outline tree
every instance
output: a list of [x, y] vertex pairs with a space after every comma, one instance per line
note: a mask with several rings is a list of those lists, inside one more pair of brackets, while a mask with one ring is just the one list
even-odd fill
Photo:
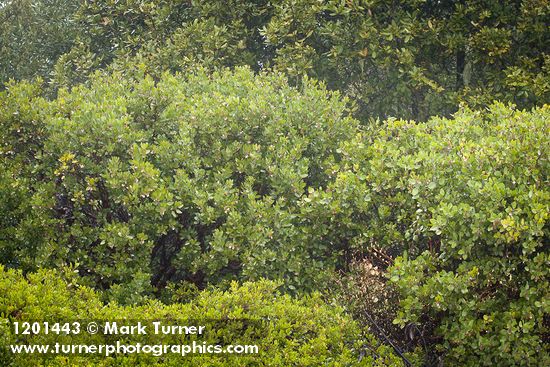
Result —
[[0, 2], [0, 52], [2, 56], [0, 60], [0, 86], [10, 79], [20, 80], [25, 79], [31, 79], [37, 77], [48, 78], [58, 58], [71, 49], [78, 30], [73, 17], [79, 6], [81, 1], [71, 0], [42, 0], [38, 1], [18, 0]]
[[263, 31], [267, 43], [276, 49], [274, 63], [278, 68], [295, 75], [306, 72], [353, 97], [361, 107], [361, 115], [377, 117], [393, 116], [423, 120], [432, 115], [447, 115], [456, 110], [460, 101], [475, 106], [486, 106], [494, 100], [511, 101], [523, 107], [539, 105], [547, 101], [549, 96], [548, 51], [550, 44], [550, 33], [546, 27], [550, 14], [547, 2], [515, 1], [511, 2], [483, 1], [429, 1], [425, 0], [395, 1], [349, 1], [307, 2], [290, 0], [279, 3]]

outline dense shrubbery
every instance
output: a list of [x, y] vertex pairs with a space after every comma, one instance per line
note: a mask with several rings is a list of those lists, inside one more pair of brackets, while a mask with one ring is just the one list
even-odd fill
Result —
[[[149, 320], [162, 320], [167, 324], [191, 325], [198, 322], [206, 323], [210, 320], [227, 320], [215, 324], [217, 328], [206, 332], [196, 340], [201, 343], [228, 345], [228, 344], [259, 345], [259, 354], [233, 356], [182, 356], [168, 354], [161, 357], [145, 354], [118, 355], [107, 358], [96, 355], [76, 356], [48, 356], [43, 359], [44, 365], [59, 366], [91, 364], [104, 366], [119, 365], [152, 365], [181, 366], [183, 362], [189, 366], [240, 366], [247, 365], [270, 366], [360, 366], [402, 365], [399, 358], [391, 354], [387, 347], [376, 345], [370, 336], [362, 337], [361, 331], [352, 319], [342, 314], [341, 309], [323, 304], [318, 295], [309, 296], [300, 300], [295, 300], [276, 291], [277, 284], [267, 281], [237, 285], [233, 283], [229, 291], [206, 291], [199, 294], [191, 303], [166, 306], [154, 300], [142, 306], [121, 307], [115, 304], [103, 305], [94, 291], [78, 284], [78, 279], [69, 272], [65, 272], [65, 281], [58, 273], [43, 270], [23, 277], [19, 271], [6, 270], [0, 265], [0, 356], [2, 365], [24, 366], [37, 365], [37, 356], [21, 354], [15, 355], [4, 350], [8, 343], [22, 343], [22, 336], [17, 337], [13, 333], [12, 321], [45, 320], [52, 321], [105, 321], [138, 320], [145, 323]], [[163, 337], [150, 334], [133, 340], [143, 343], [159, 344]], [[25, 340], [39, 343], [52, 339], [41, 334]], [[101, 338], [81, 336], [81, 340], [101, 342]], [[245, 330], [236, 326], [246, 325]], [[364, 353], [361, 363], [358, 357]]]
[[[92, 279], [94, 285], [106, 289], [115, 284], [124, 284], [140, 293], [148, 291], [141, 280], [152, 274], [152, 284], [163, 288], [169, 281], [189, 281], [201, 287], [229, 279], [255, 279], [266, 277], [285, 279], [289, 289], [310, 289], [328, 275], [325, 271], [334, 265], [339, 252], [326, 241], [316, 241], [328, 231], [312, 233], [302, 217], [306, 191], [325, 187], [332, 178], [332, 166], [338, 159], [337, 146], [354, 135], [358, 124], [346, 115], [345, 101], [308, 81], [301, 90], [289, 87], [283, 77], [275, 74], [255, 76], [249, 71], [241, 69], [233, 73], [226, 71], [209, 76], [201, 71], [186, 77], [166, 75], [156, 84], [151, 78], [130, 81], [117, 75], [98, 77], [91, 87], [75, 87], [71, 92], [61, 91], [58, 98], [50, 103], [32, 99], [32, 85], [16, 86], [5, 93], [2, 126], [7, 133], [3, 155], [6, 168], [21, 162], [22, 168], [12, 168], [10, 186], [28, 188], [18, 211], [6, 210], [19, 216], [9, 228], [39, 249], [26, 255], [18, 253], [28, 246], [15, 243], [3, 261], [44, 264], [76, 263], [81, 274]], [[16, 129], [23, 130], [23, 139], [9, 133]], [[44, 253], [46, 257], [37, 262], [33, 255]], [[34, 233], [31, 237], [25, 231], [27, 222]], [[41, 213], [40, 220], [31, 220], [36, 211]], [[53, 225], [56, 231], [48, 231], [45, 223]], [[20, 178], [15, 169], [28, 172]], [[41, 229], [46, 237], [37, 234]]]
[[[402, 304], [395, 322], [402, 326], [412, 323], [421, 334], [417, 339], [434, 347], [431, 353], [455, 364], [545, 364], [549, 357], [542, 344], [548, 312], [548, 222], [550, 195], [548, 189], [549, 107], [527, 112], [497, 104], [485, 112], [462, 111], [453, 119], [433, 118], [424, 124], [391, 119], [383, 125], [361, 128], [348, 114], [344, 100], [307, 80], [300, 89], [290, 88], [282, 76], [273, 74], [255, 76], [245, 69], [208, 74], [200, 70], [185, 76], [164, 75], [158, 82], [147, 76], [130, 79], [117, 74], [97, 75], [91, 85], [61, 91], [56, 101], [42, 100], [35, 84], [13, 84], [1, 96], [2, 149], [0, 242], [3, 264], [28, 270], [43, 266], [73, 264], [90, 286], [105, 290], [106, 298], [124, 303], [139, 303], [155, 293], [163, 299], [186, 299], [208, 285], [228, 286], [230, 280], [283, 279], [287, 291], [302, 292], [323, 286], [335, 268], [346, 269], [350, 259], [377, 250], [391, 263], [390, 278]], [[348, 292], [351, 310], [358, 314], [368, 312], [379, 321], [387, 322], [376, 308], [375, 297], [389, 303], [387, 285], [380, 279], [375, 286], [358, 293]], [[357, 296], [370, 298], [357, 303]]]
[[400, 290], [401, 306], [396, 322], [402, 325], [412, 322], [417, 323], [428, 343], [437, 344], [436, 353], [454, 365], [547, 365], [549, 358], [544, 342], [550, 305], [548, 227], [550, 193], [548, 189], [550, 109], [546, 106], [528, 113], [498, 104], [484, 112], [462, 111], [452, 119], [434, 118], [425, 124], [396, 120], [362, 134], [342, 145], [340, 172], [326, 192], [309, 196], [324, 214], [314, 223], [335, 222], [344, 227], [341, 235], [351, 243], [384, 248], [401, 254], [390, 269], [391, 280]]
[[[275, 294], [273, 283], [249, 283], [265, 278], [281, 281], [280, 291], [302, 296], [320, 289], [381, 340], [388, 337], [429, 365], [550, 365], [548, 342], [550, 313], [549, 186], [550, 110], [549, 0], [493, 1], [379, 0], [375, 1], [307, 0], [254, 1], [182, 0], [89, 1], [69, 0], [9, 0], [0, 4], [0, 266], [29, 274], [2, 270], [0, 312], [9, 320], [50, 315], [124, 317], [136, 312], [176, 316], [193, 309], [203, 311], [207, 303], [243, 310], [251, 316], [279, 314], [283, 323], [272, 325], [280, 348], [249, 362], [264, 365], [353, 365], [364, 355], [363, 365], [399, 363], [382, 348], [373, 347], [370, 336], [362, 340], [354, 323], [320, 303], [317, 295], [301, 302]], [[45, 269], [70, 266], [78, 274], [65, 281]], [[204, 360], [194, 362], [242, 365], [243, 361]], [[252, 297], [259, 297], [259, 309], [241, 303]], [[97, 362], [77, 359], [49, 361], [60, 364]], [[103, 363], [132, 365], [137, 361], [126, 358]], [[363, 346], [382, 357], [372, 361]], [[19, 366], [34, 360], [20, 357]], [[291, 327], [292, 338], [281, 337]], [[248, 282], [238, 289], [232, 282]], [[217, 307], [211, 317], [222, 315]]]

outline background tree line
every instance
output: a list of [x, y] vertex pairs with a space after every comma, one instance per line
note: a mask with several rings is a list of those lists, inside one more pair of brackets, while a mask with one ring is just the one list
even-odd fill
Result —
[[505, 1], [356, 0], [352, 1], [331, 0], [223, 1], [71, 1], [67, 0], [31, 1], [4, 1], [0, 14], [0, 47], [3, 56], [0, 62], [0, 81], [40, 76], [51, 83], [52, 90], [86, 80], [91, 71], [108, 66], [124, 70], [128, 63], [143, 62], [152, 74], [167, 70], [183, 70], [197, 61], [209, 67], [248, 65], [256, 71], [272, 68], [285, 72], [296, 84], [305, 74], [326, 82], [329, 88], [341, 90], [358, 104], [358, 116], [380, 118], [391, 116], [421, 120], [433, 115], [450, 115], [462, 102], [474, 107], [485, 106], [496, 100], [513, 102], [520, 107], [531, 107], [547, 100], [550, 92], [549, 61], [550, 38], [548, 2], [543, 0]]

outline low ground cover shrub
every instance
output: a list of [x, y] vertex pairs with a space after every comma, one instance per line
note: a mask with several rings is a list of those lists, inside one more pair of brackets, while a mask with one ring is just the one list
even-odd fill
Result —
[[[96, 292], [85, 286], [79, 285], [77, 276], [69, 271], [62, 273], [44, 270], [23, 276], [20, 271], [8, 270], [0, 265], [0, 356], [4, 366], [21, 366], [36, 365], [39, 360], [46, 366], [91, 365], [112, 366], [149, 365], [180, 366], [322, 366], [399, 366], [402, 362], [385, 346], [379, 346], [372, 336], [362, 333], [356, 322], [342, 313], [342, 309], [324, 304], [318, 293], [296, 300], [275, 290], [280, 284], [265, 280], [238, 285], [234, 282], [228, 291], [213, 290], [201, 292], [191, 303], [166, 305], [154, 300], [140, 306], [121, 306], [115, 303], [103, 304]], [[258, 345], [259, 354], [230, 355], [226, 354], [190, 355], [167, 354], [160, 356], [149, 354], [120, 354], [107, 357], [98, 354], [60, 355], [15, 354], [7, 350], [9, 344], [60, 342], [63, 338], [41, 334], [30, 337], [15, 335], [13, 321], [81, 322], [84, 328], [89, 321], [107, 321], [133, 325], [140, 321], [145, 325], [153, 319], [167, 325], [207, 325], [203, 335], [181, 337], [153, 334], [152, 329], [146, 329], [147, 335], [106, 337], [83, 335], [72, 336], [72, 343], [108, 343], [117, 340], [128, 343], [155, 344], [167, 343], [190, 344], [194, 340], [200, 345]]]

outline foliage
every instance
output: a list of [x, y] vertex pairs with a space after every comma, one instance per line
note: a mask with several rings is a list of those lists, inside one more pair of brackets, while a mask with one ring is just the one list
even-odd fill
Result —
[[[495, 100], [510, 101], [521, 107], [540, 105], [548, 101], [550, 91], [549, 60], [550, 33], [547, 26], [550, 8], [547, 1], [434, 1], [428, 0], [384, 1], [345, 1], [284, 0], [276, 2], [254, 1], [195, 1], [188, 3], [156, 1], [152, 2], [123, 2], [99, 1], [83, 5], [78, 14], [88, 34], [79, 37], [84, 40], [82, 62], [76, 51], [70, 58], [76, 65], [89, 60], [90, 52], [101, 60], [100, 66], [108, 64], [124, 71], [128, 63], [143, 63], [153, 74], [168, 70], [185, 70], [190, 64], [201, 63], [208, 68], [227, 66], [248, 65], [255, 70], [274, 68], [285, 73], [298, 85], [304, 73], [326, 83], [330, 88], [339, 90], [357, 102], [361, 119], [394, 116], [424, 120], [433, 115], [448, 115], [457, 110], [460, 102], [476, 107], [489, 105]], [[172, 17], [162, 22], [160, 15], [168, 10]]]
[[425, 123], [389, 119], [384, 125], [362, 128], [348, 114], [344, 100], [306, 79], [300, 89], [289, 87], [285, 78], [276, 73], [255, 75], [249, 70], [223, 71], [211, 75], [200, 69], [188, 75], [164, 75], [158, 82], [134, 69], [134, 79], [116, 73], [96, 75], [90, 87], [82, 86], [60, 91], [58, 99], [50, 102], [40, 98], [37, 83], [12, 84], [2, 95], [2, 176], [2, 249], [3, 263], [24, 269], [73, 263], [91, 286], [106, 290], [105, 297], [124, 303], [142, 303], [156, 291], [164, 298], [185, 299], [209, 285], [228, 286], [230, 280], [284, 279], [286, 290], [302, 292], [324, 286], [334, 268], [345, 268], [353, 255], [378, 249], [396, 259], [390, 276], [400, 292], [401, 306], [396, 322], [402, 325], [416, 323], [426, 343], [436, 345], [436, 354], [453, 363], [543, 364], [549, 356], [541, 349], [548, 306], [548, 177], [548, 106], [528, 112], [497, 104], [484, 113], [464, 109], [452, 119], [434, 118]]
[[[75, 2], [41, 2], [32, 6], [27, 1], [12, 1], [0, 11], [5, 16], [16, 16], [17, 22], [6, 22], [0, 33], [0, 43], [6, 51], [4, 79], [12, 77], [17, 79], [38, 75], [52, 77], [53, 87], [69, 87], [86, 80], [92, 71], [109, 66], [120, 71], [141, 64], [153, 75], [161, 75], [164, 70], [183, 71], [198, 63], [209, 69], [247, 65], [256, 71], [272, 67], [286, 74], [298, 85], [304, 74], [326, 82], [329, 88], [339, 90], [358, 103], [357, 115], [363, 120], [393, 116], [423, 120], [433, 115], [450, 115], [462, 102], [474, 107], [487, 106], [495, 100], [510, 101], [521, 107], [541, 106], [550, 96], [549, 54], [550, 34], [547, 26], [550, 14], [548, 1], [525, 0], [504, 2], [471, 0], [453, 1], [414, 0], [396, 1], [283, 0], [274, 2], [262, 1], [85, 1], [75, 10]], [[37, 37], [43, 28], [48, 29], [47, 38]], [[22, 24], [33, 24], [26, 30]], [[41, 18], [42, 12], [51, 16]]]
[[10, 79], [31, 79], [39, 76], [44, 78], [49, 76], [58, 58], [71, 49], [77, 33], [77, 27], [74, 21], [73, 17], [79, 6], [81, 1], [71, 0], [41, 0], [37, 1], [21, 0], [0, 1], [0, 86]]
[[144, 0], [127, 1], [100, 0], [102, 1], [83, 1], [75, 16], [75, 21], [79, 23], [81, 31], [78, 35], [91, 51], [100, 60], [101, 64], [105, 65], [118, 55], [134, 51], [143, 43], [153, 39], [162, 42], [186, 17], [188, 7], [187, 2], [182, 0], [170, 1], [148, 1]]
[[[6, 91], [0, 93], [0, 125], [1, 129], [0, 166], [0, 258], [3, 265], [20, 268], [26, 271], [36, 268], [44, 258], [48, 239], [51, 235], [51, 216], [45, 205], [41, 205], [41, 194], [35, 190], [31, 189], [39, 179], [33, 169], [36, 156], [40, 154], [41, 145], [46, 133], [43, 119], [43, 115], [46, 111], [48, 104], [40, 95], [42, 91], [40, 87], [41, 81], [34, 83], [25, 82], [17, 83], [8, 83]], [[54, 205], [49, 199], [44, 202]]]
[[[340, 253], [325, 241], [317, 242], [320, 233], [311, 233], [303, 219], [303, 198], [309, 190], [325, 187], [332, 179], [330, 168], [338, 159], [338, 143], [353, 136], [358, 123], [347, 115], [345, 101], [311, 81], [306, 81], [300, 90], [289, 87], [284, 77], [277, 74], [255, 76], [246, 68], [234, 72], [224, 71], [210, 76], [203, 71], [184, 76], [165, 75], [157, 84], [149, 76], [131, 80], [118, 75], [98, 76], [90, 89], [80, 85], [71, 91], [61, 90], [58, 98], [41, 111], [40, 128], [44, 135], [36, 135], [40, 152], [31, 162], [32, 170], [19, 185], [28, 184], [27, 191], [45, 219], [55, 223], [55, 231], [37, 239], [48, 246], [40, 250], [48, 256], [40, 265], [64, 263], [78, 264], [79, 271], [97, 287], [107, 289], [117, 283], [138, 288], [138, 279], [151, 274], [153, 285], [163, 288], [167, 282], [188, 281], [200, 287], [233, 279], [257, 279], [261, 277], [284, 279], [289, 289], [309, 290], [326, 279]], [[7, 104], [17, 111], [32, 108], [20, 92], [14, 95], [4, 94]], [[10, 131], [13, 113], [9, 109], [1, 123]], [[21, 112], [18, 124], [34, 124]], [[10, 157], [10, 163], [29, 152], [25, 150]], [[15, 254], [13, 261], [35, 261]], [[25, 232], [22, 227], [15, 225], [15, 230]], [[143, 294], [149, 293], [144, 285]]]
[[548, 228], [550, 193], [548, 189], [549, 155], [549, 106], [527, 112], [497, 104], [484, 113], [463, 110], [452, 119], [434, 118], [426, 123], [392, 120], [343, 144], [341, 150], [343, 158], [338, 176], [324, 193], [310, 198], [326, 209], [318, 209], [318, 213], [331, 213], [316, 220], [317, 225], [331, 221], [341, 224], [341, 240], [354, 245], [385, 249], [398, 255], [390, 272], [392, 282], [399, 288], [401, 307], [396, 322], [403, 326], [410, 322], [417, 323], [428, 343], [437, 345], [436, 353], [453, 365], [546, 365], [549, 357], [544, 344], [549, 309], [548, 256]]
[[[550, 34], [547, 26], [550, 8], [547, 1], [515, 1], [511, 2], [483, 1], [434, 1], [426, 0], [386, 1], [328, 1], [324, 2], [287, 0], [276, 4], [273, 16], [264, 28], [266, 43], [276, 48], [274, 61], [277, 67], [294, 75], [307, 72], [350, 95], [360, 102], [364, 114], [377, 117], [394, 116], [423, 120], [432, 115], [444, 115], [456, 109], [458, 102], [465, 101], [474, 106], [490, 104], [494, 100], [511, 101], [523, 106], [545, 103], [549, 96], [549, 76], [546, 65]], [[530, 89], [531, 83], [538, 85]]]
[[[362, 339], [360, 330], [353, 320], [343, 314], [341, 309], [323, 304], [318, 293], [298, 300], [276, 292], [277, 284], [264, 280], [254, 283], [246, 283], [240, 286], [233, 282], [229, 291], [203, 291], [192, 302], [184, 304], [163, 305], [157, 301], [152, 301], [142, 306], [121, 307], [116, 304], [103, 305], [94, 291], [78, 284], [78, 279], [70, 269], [65, 270], [63, 278], [56, 272], [43, 270], [23, 277], [19, 271], [6, 270], [0, 265], [0, 321], [1, 357], [5, 365], [20, 366], [35, 365], [39, 357], [32, 355], [4, 353], [8, 343], [18, 343], [11, 324], [14, 321], [43, 320], [52, 321], [109, 321], [134, 320], [136, 315], [140, 315], [139, 320], [145, 323], [149, 320], [162, 320], [166, 323], [185, 325], [212, 320], [225, 320], [215, 324], [217, 328], [206, 333], [198, 340], [202, 343], [227, 345], [245, 343], [258, 345], [260, 354], [232, 356], [188, 356], [183, 358], [187, 366], [317, 366], [321, 365], [340, 366], [397, 366], [402, 365], [398, 357], [391, 354], [387, 347], [370, 344], [375, 353], [370, 352], [359, 362], [358, 354], [362, 344], [373, 342], [369, 335]], [[43, 362], [45, 366], [61, 366], [91, 364], [101, 366], [124, 365], [152, 365], [181, 366], [182, 356], [169, 354], [162, 357], [145, 354], [116, 355], [107, 358], [92, 354], [87, 355], [61, 355], [44, 357]], [[139, 339], [141, 343], [158, 344], [163, 336], [149, 334]], [[236, 325], [239, 320], [249, 320], [246, 333], [232, 325], [232, 319]], [[49, 339], [44, 335], [30, 337], [28, 342], [39, 343]], [[83, 340], [96, 338], [82, 336]]]
[[[246, 314], [255, 296], [261, 304], [251, 315], [276, 314], [310, 326], [294, 325], [296, 339], [281, 337], [288, 324], [275, 324], [273, 342], [285, 346], [267, 354], [266, 365], [354, 364], [363, 352], [350, 342], [359, 334], [356, 326], [336, 337], [352, 322], [318, 301], [318, 296], [298, 301], [276, 294], [273, 284], [262, 281], [237, 287], [231, 282], [281, 278], [283, 291], [296, 294], [328, 289], [364, 326], [373, 317], [394, 340], [405, 334], [424, 348], [427, 365], [548, 365], [549, 257], [548, 247], [549, 189], [550, 8], [549, 1], [411, 0], [146, 1], [0, 0], [0, 264], [25, 273], [72, 265], [79, 276], [64, 281], [46, 270], [23, 277], [17, 271], [4, 271], [0, 287], [14, 286], [15, 294], [0, 293], [0, 307], [24, 306], [7, 319], [17, 318], [21, 309], [34, 316], [49, 312], [77, 317], [164, 313], [174, 315], [218, 303], [242, 305]], [[364, 359], [365, 365], [398, 363], [383, 349], [374, 348], [379, 360]], [[383, 267], [368, 265], [375, 255], [384, 257]], [[70, 306], [55, 309], [50, 299]], [[49, 306], [41, 311], [36, 296]], [[77, 298], [91, 301], [88, 310]], [[309, 338], [319, 330], [321, 340]], [[52, 364], [72, 363], [58, 358]], [[104, 308], [99, 299], [113, 302]], [[333, 339], [338, 347], [326, 348]]]

